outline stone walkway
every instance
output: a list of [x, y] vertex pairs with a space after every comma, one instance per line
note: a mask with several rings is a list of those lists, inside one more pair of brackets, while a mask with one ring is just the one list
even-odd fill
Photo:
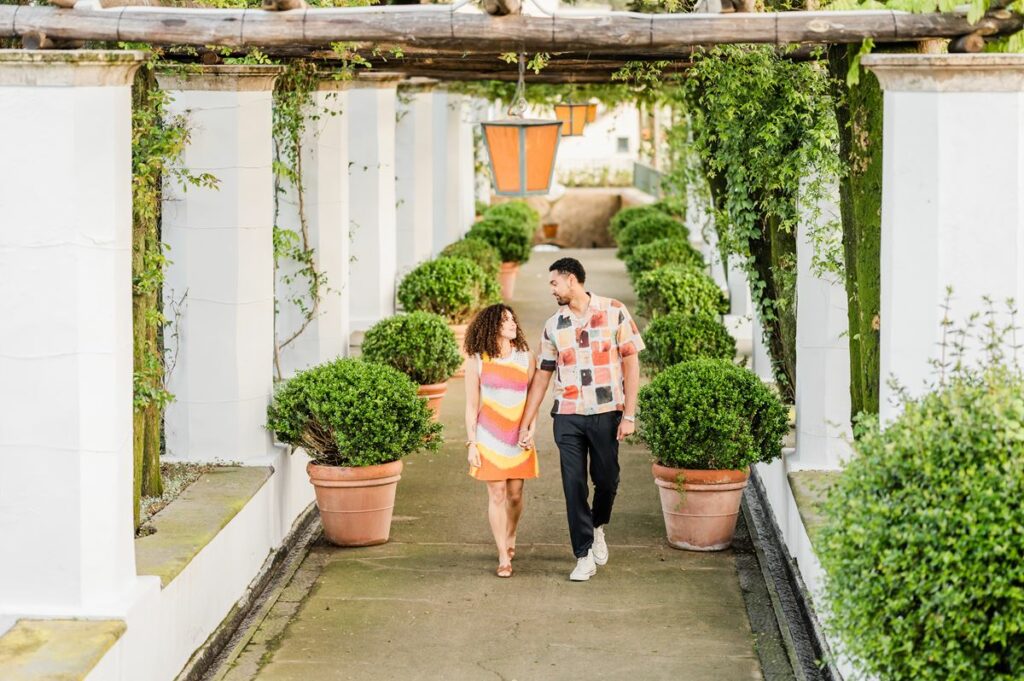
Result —
[[[308, 681], [352, 679], [499, 679], [525, 681], [537, 679], [731, 681], [763, 678], [732, 552], [701, 554], [673, 550], [666, 545], [657, 492], [650, 475], [650, 457], [640, 445], [621, 447], [622, 482], [608, 533], [610, 560], [589, 583], [569, 583], [568, 574], [573, 566], [550, 418], [544, 409], [538, 428], [541, 479], [526, 482], [526, 508], [519, 532], [514, 578], [503, 581], [492, 575], [497, 561], [486, 518], [486, 491], [465, 473], [462, 381], [453, 379], [443, 407], [446, 445], [437, 454], [409, 456], [399, 489], [391, 540], [386, 546], [343, 550], [323, 543], [315, 545], [226, 677], [227, 681]], [[520, 272], [514, 305], [534, 349], [543, 321], [556, 309], [547, 287], [547, 266], [559, 255], [538, 252]], [[636, 302], [623, 268], [610, 250], [562, 251], [579, 258], [587, 268], [591, 290], [622, 299], [632, 310]]]

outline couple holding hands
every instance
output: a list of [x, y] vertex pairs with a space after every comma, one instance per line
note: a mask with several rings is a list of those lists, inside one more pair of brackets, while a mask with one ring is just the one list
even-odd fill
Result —
[[[551, 264], [549, 284], [559, 309], [544, 325], [538, 359], [530, 351], [513, 309], [504, 304], [493, 305], [481, 311], [467, 330], [465, 348], [469, 357], [466, 373], [466, 427], [470, 475], [487, 483], [489, 520], [498, 551], [497, 577], [512, 577], [518, 523], [522, 513], [524, 480], [539, 476], [534, 437], [538, 411], [554, 375], [554, 439], [558, 449], [571, 543], [577, 562], [569, 577], [573, 581], [586, 581], [609, 559], [605, 534], [619, 482], [618, 443], [634, 431], [639, 377], [638, 353], [644, 346], [636, 325], [622, 302], [589, 293], [584, 286], [587, 274], [579, 260], [564, 257]], [[593, 505], [589, 503], [588, 467], [594, 486]]]

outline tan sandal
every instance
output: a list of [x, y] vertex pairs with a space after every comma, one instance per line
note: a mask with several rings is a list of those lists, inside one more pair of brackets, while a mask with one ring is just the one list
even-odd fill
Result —
[[508, 556], [510, 561], [515, 557], [515, 549], [514, 547], [507, 549]]
[[499, 565], [496, 571], [496, 575], [500, 578], [508, 578], [512, 577], [513, 573], [513, 569], [510, 563], [509, 565]]

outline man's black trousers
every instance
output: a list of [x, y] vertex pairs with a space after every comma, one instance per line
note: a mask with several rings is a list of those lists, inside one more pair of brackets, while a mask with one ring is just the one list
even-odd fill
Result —
[[[594, 415], [554, 415], [554, 438], [560, 454], [560, 464], [572, 549], [577, 558], [586, 556], [593, 543], [594, 527], [604, 525], [609, 521], [619, 481], [619, 474], [617, 429], [622, 417], [621, 410]], [[595, 488], [592, 509], [588, 502], [588, 458], [590, 476]]]

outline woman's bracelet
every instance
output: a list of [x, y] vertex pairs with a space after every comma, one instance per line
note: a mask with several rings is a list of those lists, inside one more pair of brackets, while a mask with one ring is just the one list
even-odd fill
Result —
[[476, 441], [474, 440], [467, 440], [465, 444], [465, 445], [467, 448], [476, 444]]

